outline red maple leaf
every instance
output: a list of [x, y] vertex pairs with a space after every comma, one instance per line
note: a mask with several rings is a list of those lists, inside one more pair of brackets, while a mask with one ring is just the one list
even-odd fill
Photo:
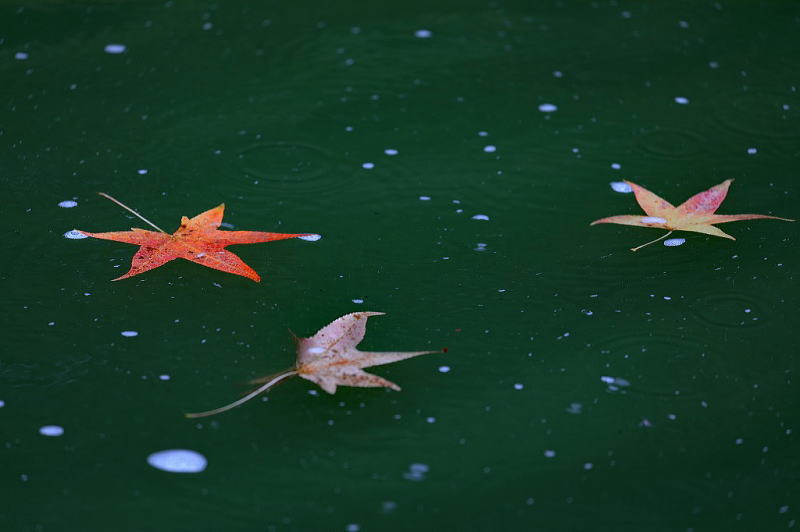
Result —
[[168, 234], [131, 209], [106, 194], [101, 194], [132, 212], [157, 229], [158, 232], [134, 228], [130, 231], [95, 233], [77, 230], [87, 236], [138, 245], [141, 246], [133, 257], [130, 270], [125, 274], [113, 280], [119, 280], [137, 275], [160, 266], [179, 257], [215, 269], [243, 276], [257, 282], [261, 280], [260, 276], [238, 256], [224, 248], [234, 244], [250, 244], [299, 237], [320, 238], [317, 234], [289, 234], [254, 231], [218, 231], [224, 212], [224, 203], [192, 218], [182, 217], [180, 227], [172, 234]]

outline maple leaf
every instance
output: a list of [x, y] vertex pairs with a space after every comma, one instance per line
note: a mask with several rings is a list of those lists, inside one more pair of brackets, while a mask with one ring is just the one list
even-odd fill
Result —
[[95, 233], [77, 230], [86, 236], [138, 245], [141, 246], [132, 259], [130, 270], [125, 274], [112, 280], [116, 281], [137, 275], [160, 266], [177, 258], [182, 258], [211, 268], [246, 277], [260, 283], [261, 277], [238, 256], [224, 248], [230, 245], [259, 243], [298, 237], [319, 238], [317, 234], [289, 234], [254, 231], [219, 231], [224, 213], [224, 203], [192, 218], [183, 216], [179, 228], [172, 234], [167, 233], [144, 217], [107, 194], [98, 193], [131, 212], [155, 228], [158, 232], [135, 228], [130, 231]]
[[715, 213], [727, 195], [728, 189], [733, 179], [728, 179], [717, 185], [695, 195], [676, 207], [645, 188], [629, 181], [625, 181], [633, 190], [637, 201], [648, 216], [634, 215], [620, 215], [603, 218], [593, 221], [590, 225], [609, 223], [664, 229], [670, 232], [655, 240], [631, 249], [635, 251], [660, 240], [677, 230], [696, 232], [735, 240], [735, 238], [719, 229], [714, 224], [743, 220], [758, 219], [774, 219], [793, 222], [792, 219], [756, 214], [719, 215]]
[[385, 315], [380, 312], [357, 312], [345, 315], [335, 320], [310, 337], [297, 339], [297, 358], [295, 366], [281, 373], [253, 380], [251, 384], [264, 384], [233, 403], [207, 412], [184, 414], [189, 418], [205, 417], [226, 411], [238, 406], [264, 392], [283, 380], [296, 375], [315, 383], [328, 393], [334, 394], [338, 386], [365, 387], [386, 387], [398, 391], [402, 390], [398, 385], [379, 376], [365, 372], [363, 368], [391, 363], [417, 356], [447, 351], [377, 352], [361, 351], [356, 348], [365, 335], [367, 321], [370, 316]]

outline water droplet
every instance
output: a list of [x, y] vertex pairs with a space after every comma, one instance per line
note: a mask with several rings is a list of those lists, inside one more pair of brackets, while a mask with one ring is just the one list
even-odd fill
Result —
[[653, 217], [650, 216], [646, 217], [642, 217], [641, 220], [642, 223], [653, 224], [664, 224], [667, 222], [666, 219], [659, 217]]
[[58, 203], [58, 206], [64, 208], [72, 208], [77, 206], [78, 204], [76, 201], [72, 200], [65, 200]]
[[320, 240], [322, 237], [322, 235], [316, 234], [310, 234], [297, 237], [302, 240], [307, 241], [314, 242]]

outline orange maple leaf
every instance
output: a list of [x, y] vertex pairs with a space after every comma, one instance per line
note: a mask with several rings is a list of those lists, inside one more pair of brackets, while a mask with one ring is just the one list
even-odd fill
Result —
[[134, 228], [130, 231], [95, 233], [77, 230], [86, 236], [138, 245], [141, 247], [133, 256], [130, 270], [125, 274], [113, 280], [119, 280], [137, 275], [160, 266], [177, 258], [182, 258], [211, 268], [246, 277], [260, 283], [261, 277], [240, 258], [224, 247], [235, 244], [250, 244], [298, 237], [319, 238], [317, 234], [289, 234], [253, 231], [218, 231], [224, 214], [224, 203], [192, 218], [182, 217], [180, 227], [172, 234], [167, 233], [135, 211], [108, 195], [100, 192], [103, 197], [108, 198], [136, 215], [158, 230], [158, 232]]
[[334, 394], [338, 386], [365, 387], [386, 387], [400, 392], [400, 387], [394, 383], [376, 375], [365, 372], [362, 368], [390, 363], [422, 355], [447, 351], [377, 352], [359, 351], [357, 347], [364, 337], [368, 318], [385, 314], [380, 312], [357, 312], [342, 316], [321, 329], [311, 337], [297, 339], [297, 358], [295, 366], [283, 372], [251, 381], [252, 384], [264, 384], [233, 403], [213, 410], [184, 415], [189, 418], [204, 417], [230, 410], [265, 392], [284, 379], [297, 375], [315, 383], [328, 393]]
[[775, 219], [793, 222], [791, 219], [759, 214], [718, 215], [714, 213], [726, 197], [732, 178], [695, 195], [676, 207], [645, 188], [629, 181], [625, 181], [633, 190], [637, 201], [647, 215], [620, 215], [603, 218], [593, 221], [590, 225], [609, 223], [664, 229], [670, 232], [655, 240], [631, 249], [633, 251], [663, 239], [676, 230], [696, 232], [736, 240], [733, 236], [729, 235], [713, 225], [728, 222], [753, 219]]

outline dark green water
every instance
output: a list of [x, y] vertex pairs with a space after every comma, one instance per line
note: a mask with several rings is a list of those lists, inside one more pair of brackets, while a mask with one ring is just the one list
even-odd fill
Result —
[[[278, 531], [531, 530], [781, 530], [797, 526], [800, 495], [797, 329], [797, 224], [757, 220], [726, 225], [736, 242], [687, 232], [684, 246], [627, 250], [661, 234], [634, 227], [587, 225], [598, 217], [639, 212], [632, 195], [613, 192], [608, 182], [632, 179], [676, 203], [727, 178], [736, 179], [720, 213], [754, 212], [798, 218], [800, 9], [797, 2], [710, 2], [269, 2], [3, 3], [0, 9], [0, 165], [6, 232], [2, 273], [3, 348], [0, 357], [0, 528], [5, 531], [206, 530]], [[387, 312], [371, 320], [364, 347], [377, 350], [449, 348], [449, 352], [374, 369], [404, 387], [402, 393], [345, 387], [330, 397], [300, 378], [283, 384], [268, 397], [215, 418], [187, 421], [181, 413], [213, 408], [239, 397], [248, 379], [286, 369], [295, 358], [288, 328], [305, 337], [338, 316], [360, 309]], [[261, 284], [179, 260], [119, 283], [136, 248], [111, 241], [64, 239], [68, 230], [109, 231], [144, 225], [94, 192], [109, 192], [171, 232], [181, 219], [226, 202], [226, 221], [238, 229], [323, 233], [320, 242], [286, 241], [232, 248], [265, 278]], [[209, 460], [202, 474], [177, 474], [154, 469], [145, 460], [151, 452], [174, 448], [192, 449]], [[64, 427], [59, 438], [39, 434], [45, 424]], [[124, 44], [124, 53], [104, 52], [108, 44]]]

